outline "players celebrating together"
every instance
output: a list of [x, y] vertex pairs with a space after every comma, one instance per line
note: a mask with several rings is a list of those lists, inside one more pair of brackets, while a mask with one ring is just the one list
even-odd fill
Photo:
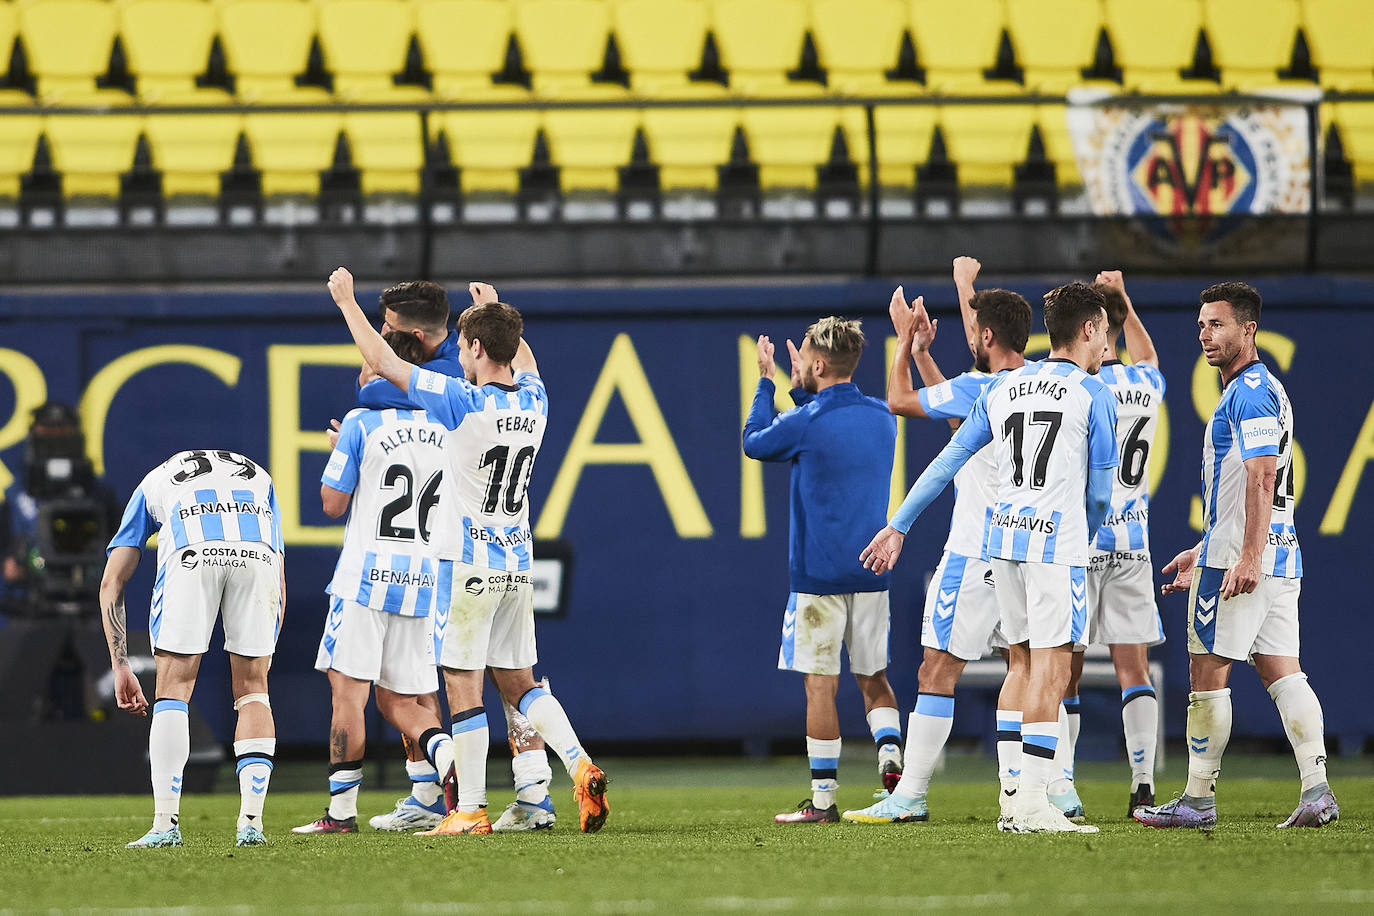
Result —
[[[778, 824], [927, 822], [929, 786], [954, 722], [954, 690], [968, 662], [1004, 650], [1008, 669], [996, 705], [1000, 830], [1015, 833], [1092, 833], [1072, 779], [1084, 648], [1107, 645], [1119, 683], [1130, 780], [1128, 814], [1150, 827], [1213, 827], [1218, 821], [1215, 789], [1231, 728], [1230, 671], [1236, 661], [1250, 661], [1277, 706], [1300, 770], [1300, 805], [1280, 827], [1322, 827], [1340, 816], [1327, 777], [1321, 706], [1299, 664], [1298, 601], [1303, 565], [1293, 520], [1293, 410], [1282, 385], [1257, 357], [1260, 293], [1240, 282], [1204, 289], [1197, 324], [1204, 358], [1222, 374], [1223, 393], [1203, 439], [1203, 539], [1165, 565], [1164, 595], [1188, 593], [1188, 780], [1180, 797], [1156, 806], [1154, 765], [1159, 712], [1147, 651], [1164, 640], [1150, 563], [1148, 463], [1166, 385], [1154, 345], [1115, 270], [1044, 294], [1049, 357], [1026, 361], [1033, 309], [1017, 292], [974, 288], [981, 264], [960, 256], [952, 272], [973, 368], [948, 378], [930, 354], [938, 323], [898, 286], [888, 308], [898, 342], [884, 401], [863, 395], [851, 380], [866, 342], [858, 321], [822, 317], [789, 352], [794, 410], [774, 411], [774, 344], [758, 337], [759, 384], [741, 436], [746, 456], [791, 464], [790, 585], [777, 668], [803, 674], [811, 794]], [[595, 833], [608, 820], [607, 778], [582, 745], [562, 705], [531, 672], [536, 660], [528, 487], [547, 423], [548, 395], [516, 309], [478, 282], [452, 333], [447, 295], [437, 284], [412, 280], [384, 291], [380, 334], [360, 310], [349, 271], [338, 268], [327, 284], [362, 357], [357, 406], [338, 424], [320, 492], [325, 514], [348, 519], [316, 662], [332, 688], [328, 809], [296, 834], [356, 833], [368, 693], [405, 738], [412, 792], [371, 826], [441, 835], [548, 828], [555, 822], [545, 741], [572, 777], [581, 830]], [[234, 746], [241, 799], [235, 845], [264, 845], [263, 811], [277, 743], [266, 681], [285, 608], [284, 548], [272, 479], [262, 467], [232, 450], [178, 452], [143, 478], [112, 541], [99, 595], [119, 708], [148, 716], [154, 824], [131, 848], [180, 846], [179, 801], [189, 749], [188, 704], [215, 620], [222, 618], [238, 717]], [[903, 752], [897, 700], [887, 679], [890, 575], [918, 518], [951, 481], [957, 491], [944, 549], [925, 592], [917, 697]], [[843, 645], [863, 698], [883, 788], [874, 805], [841, 813], [837, 797], [842, 732], [836, 702]], [[150, 619], [157, 685], [150, 705], [129, 663], [123, 591], [153, 533], [159, 541]], [[954, 434], [887, 519], [897, 429], [894, 415], [947, 421]], [[517, 797], [494, 824], [487, 815], [486, 759], [491, 741], [482, 694], [489, 678], [506, 706]], [[436, 691], [441, 683], [452, 725], [445, 731]]]

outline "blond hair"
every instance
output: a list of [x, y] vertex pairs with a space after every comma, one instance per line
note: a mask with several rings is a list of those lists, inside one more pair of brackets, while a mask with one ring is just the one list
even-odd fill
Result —
[[861, 320], [849, 319], [839, 316], [830, 316], [818, 320], [807, 329], [806, 338], [815, 350], [821, 353], [839, 375], [850, 376], [856, 368], [866, 342], [866, 338], [861, 328]]

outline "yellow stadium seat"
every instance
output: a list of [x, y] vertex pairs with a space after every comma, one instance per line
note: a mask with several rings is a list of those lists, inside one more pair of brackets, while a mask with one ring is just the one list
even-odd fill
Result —
[[414, 9], [406, 0], [334, 0], [319, 9], [319, 35], [327, 68], [333, 73], [335, 94], [344, 99], [364, 101], [394, 101], [425, 98], [428, 94], [423, 88], [415, 86], [397, 87], [392, 77], [404, 70], [411, 36], [414, 30]]
[[465, 194], [514, 193], [519, 187], [519, 170], [530, 163], [535, 139], [540, 123], [539, 114], [529, 111], [485, 111], [467, 112], [440, 112], [430, 119], [431, 131], [436, 135], [441, 129], [446, 137], [453, 164], [461, 169], [461, 186]]
[[703, 0], [613, 0], [614, 30], [622, 64], [630, 73], [632, 89], [638, 94], [659, 95], [687, 90], [690, 85], [688, 74], [699, 66], [708, 28], [708, 10]]
[[232, 114], [196, 115], [166, 115], [149, 115], [145, 121], [144, 132], [148, 140], [154, 166], [163, 174], [163, 194], [169, 197], [181, 195], [216, 196], [220, 193], [220, 175], [232, 167], [237, 140], [243, 126], [242, 117]]
[[601, 70], [610, 29], [610, 10], [605, 0], [515, 0], [514, 21], [525, 67], [532, 73], [532, 86], [536, 93], [551, 96], [591, 87], [591, 73]]
[[316, 25], [316, 6], [296, 0], [239, 0], [218, 6], [219, 31], [229, 70], [235, 75], [237, 96], [244, 101], [260, 101], [327, 100], [326, 96], [318, 90], [298, 90], [293, 79], [305, 70]]
[[48, 102], [120, 104], [130, 101], [128, 95], [117, 90], [97, 90], [96, 78], [107, 71], [116, 29], [116, 7], [101, 0], [45, 0], [40, 3], [30, 3], [19, 8], [19, 23], [29, 68], [36, 75], [39, 97]]
[[[0, 198], [16, 198], [20, 190], [20, 177], [31, 170], [38, 138], [43, 131], [43, 118], [37, 115], [5, 115], [3, 119], [4, 130], [0, 130]], [[9, 105], [19, 104], [18, 100], [10, 97], [11, 93], [0, 93], [0, 104]]]
[[901, 0], [813, 0], [811, 7], [811, 30], [822, 65], [827, 71], [831, 91], [859, 94], [894, 92], [909, 93], [917, 90], [912, 83], [890, 85], [885, 72], [896, 66], [907, 21], [906, 10]]
[[1007, 0], [1007, 28], [1016, 52], [1017, 63], [1023, 68], [1026, 88], [1056, 95], [1083, 83], [1081, 71], [1092, 66], [1102, 22], [1102, 9], [1099, 0]]
[[788, 81], [787, 72], [798, 67], [807, 27], [806, 5], [796, 0], [713, 0], [711, 7], [711, 26], [722, 66], [729, 74], [730, 90], [747, 95], [763, 96], [822, 95], [826, 90], [817, 84]]
[[338, 115], [326, 113], [285, 114], [253, 113], [244, 116], [244, 131], [249, 141], [254, 165], [262, 171], [262, 191], [265, 196], [286, 195], [314, 195], [318, 193], [320, 172], [326, 170], [332, 163], [342, 120]]
[[54, 168], [62, 174], [63, 195], [68, 198], [87, 197], [114, 198], [118, 196], [120, 175], [131, 168], [138, 137], [142, 127], [143, 118], [127, 115], [105, 115], [97, 117], [78, 115], [49, 115], [44, 120], [44, 132], [48, 137]]
[[1204, 20], [1214, 63], [1221, 71], [1223, 86], [1227, 88], [1247, 88], [1278, 85], [1278, 71], [1289, 64], [1299, 23], [1299, 8], [1297, 0], [1205, 0]]
[[1356, 182], [1367, 189], [1374, 185], [1374, 103], [1341, 102], [1327, 106], [1339, 130], [1345, 155], [1352, 164]]
[[1354, 91], [1374, 89], [1374, 18], [1365, 0], [1302, 0], [1302, 25], [1314, 66], [1318, 67], [1321, 82], [1324, 87]]
[[618, 169], [630, 161], [634, 135], [638, 124], [638, 111], [617, 109], [587, 111], [565, 110], [545, 112], [542, 119], [553, 163], [560, 167], [560, 183], [563, 191], [614, 191], [618, 186]]
[[418, 192], [424, 157], [420, 118], [418, 114], [403, 112], [379, 112], [375, 113], [351, 113], [344, 116], [344, 129], [349, 140], [353, 164], [360, 170], [363, 194], [414, 194]]
[[416, 31], [426, 63], [433, 76], [435, 94], [444, 97], [478, 97], [493, 92], [492, 75], [503, 68], [512, 24], [511, 6], [504, 0], [421, 0], [416, 6]]
[[916, 166], [927, 161], [937, 114], [935, 106], [880, 106], [875, 109], [875, 124], [880, 186], [892, 188], [911, 188], [914, 183]]
[[660, 185], [664, 191], [691, 189], [715, 189], [718, 179], [717, 167], [729, 161], [733, 136], [738, 120], [738, 110], [722, 108], [671, 109], [658, 108], [643, 110], [641, 118], [651, 157], [660, 169]]
[[752, 159], [759, 165], [760, 187], [765, 190], [814, 189], [817, 177], [816, 169], [828, 161], [836, 127], [844, 129], [851, 159], [858, 163], [862, 174], [867, 174], [867, 160], [862, 109], [820, 105], [781, 108], [746, 108], [741, 115]]
[[1034, 112], [1035, 124], [1039, 127], [1047, 159], [1056, 165], [1056, 182], [1062, 186], [1076, 186], [1082, 183], [1067, 121], [1065, 105], [1048, 103], [1035, 106]]
[[14, 40], [18, 30], [18, 17], [17, 8], [11, 3], [0, 3], [0, 72], [8, 72]]
[[927, 86], [933, 89], [962, 90], [978, 87], [985, 83], [983, 71], [995, 65], [1006, 14], [1001, 0], [908, 0], [911, 32], [920, 64], [926, 69]]
[[939, 109], [938, 120], [944, 135], [948, 156], [958, 167], [959, 184], [963, 187], [991, 187], [1010, 188], [1013, 180], [1013, 166], [1026, 158], [1034, 112], [1029, 105], [944, 105]]
[[1201, 0], [1151, 0], [1145, 4], [1137, 0], [1103, 0], [1107, 27], [1116, 63], [1123, 71], [1123, 79], [1127, 88], [1149, 91], [1172, 92], [1194, 91], [1215, 92], [1219, 87], [1204, 81], [1183, 80], [1178, 72], [1191, 66], [1202, 21]]
[[130, 0], [120, 7], [120, 33], [129, 68], [135, 76], [138, 95], [142, 101], [187, 104], [197, 100], [216, 103], [227, 102], [227, 95], [219, 90], [196, 88], [194, 79], [205, 70], [211, 45], [217, 29], [215, 10], [208, 4], [183, 0]]

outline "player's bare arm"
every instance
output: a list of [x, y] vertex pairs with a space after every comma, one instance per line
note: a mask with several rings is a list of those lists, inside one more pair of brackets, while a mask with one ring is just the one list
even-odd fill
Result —
[[1201, 541], [1198, 544], [1177, 554], [1169, 563], [1162, 568], [1161, 572], [1166, 575], [1173, 573], [1174, 577], [1173, 581], [1161, 585], [1161, 594], [1168, 595], [1179, 593], [1185, 593], [1190, 590], [1198, 557], [1201, 550]]
[[869, 569], [876, 575], [880, 575], [894, 568], [904, 545], [905, 535], [888, 525], [878, 532], [860, 554], [860, 558], [865, 569]]
[[757, 365], [762, 379], [772, 379], [775, 369], [774, 357], [775, 347], [768, 336], [760, 335], [757, 340]]
[[139, 561], [141, 550], [135, 547], [119, 546], [111, 550], [100, 585], [100, 600], [102, 623], [105, 632], [114, 678], [115, 697], [119, 708], [136, 715], [146, 716], [148, 704], [137, 678], [132, 671], [128, 660], [127, 629], [124, 590]]
[[396, 355], [378, 332], [372, 326], [356, 301], [353, 277], [346, 268], [340, 267], [331, 274], [327, 285], [334, 301], [340, 310], [365, 361], [376, 373], [394, 384], [403, 391], [408, 391], [410, 372], [414, 367]]
[[341, 426], [341, 422], [336, 418], [330, 420], [330, 428], [325, 431], [326, 437], [331, 450], [337, 447]]
[[790, 363], [790, 384], [792, 391], [803, 386], [802, 367], [802, 359], [798, 349], [790, 338], [785, 341], [789, 355]]
[[[932, 319], [925, 308], [922, 296], [912, 301], [912, 313], [914, 318], [913, 333], [910, 351], [923, 385], [927, 388], [945, 383], [947, 379], [930, 352], [938, 329], [938, 320]], [[956, 418], [949, 418], [947, 422], [952, 430], [957, 430], [963, 421]]]
[[1120, 292], [1126, 304], [1127, 312], [1122, 332], [1128, 354], [1133, 364], [1148, 364], [1158, 367], [1158, 355], [1148, 332], [1139, 317], [1125, 288], [1123, 275], [1120, 270], [1100, 271], [1094, 282], [1108, 286]]
[[329, 518], [339, 518], [346, 514], [351, 498], [351, 494], [340, 491], [325, 484], [321, 484], [321, 498], [323, 511]]
[[914, 308], [908, 306], [904, 297], [904, 289], [900, 286], [894, 291], [889, 304], [889, 314], [898, 339], [887, 381], [887, 401], [889, 409], [894, 415], [922, 418], [927, 416], [917, 394], [910, 369], [910, 353], [913, 349], [916, 327]]
[[526, 372], [531, 374], [538, 375], [538, 369], [533, 353], [526, 340], [522, 336], [516, 353], [511, 362], [512, 372]]
[[960, 305], [961, 315], [965, 330], [966, 341], [971, 351], [976, 350], [976, 341], [979, 334], [975, 310], [972, 306], [972, 300], [975, 292], [973, 284], [981, 268], [981, 263], [972, 257], [962, 256], [953, 260], [952, 272]]
[[1277, 456], [1257, 456], [1245, 460], [1246, 477], [1245, 492], [1245, 523], [1243, 540], [1239, 559], [1224, 575], [1220, 591], [1221, 598], [1225, 600], [1240, 594], [1252, 593], [1259, 582], [1262, 558], [1266, 545], [1273, 503], [1273, 494], [1277, 471]]
[[469, 285], [469, 291], [473, 306], [499, 301], [499, 296], [496, 289], [490, 284], [482, 282], [471, 282]]

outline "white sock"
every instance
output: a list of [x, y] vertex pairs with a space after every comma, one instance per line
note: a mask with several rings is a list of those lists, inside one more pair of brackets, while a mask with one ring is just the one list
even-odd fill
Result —
[[1302, 790], [1306, 791], [1327, 781], [1324, 736], [1324, 719], [1320, 702], [1311, 688], [1306, 673], [1299, 672], [1278, 679], [1269, 686], [1268, 691], [1276, 705], [1298, 764]]
[[1022, 715], [1021, 711], [997, 709], [996, 714], [996, 746], [1001, 788], [1005, 791], [1014, 791], [1018, 788], [1022, 770]]
[[835, 805], [836, 792], [838, 787], [837, 772], [842, 743], [841, 739], [817, 739], [807, 736], [806, 743], [811, 774], [812, 804], [819, 809], [825, 809]]
[[178, 821], [184, 771], [189, 755], [189, 727], [188, 704], [182, 700], [159, 699], [154, 702], [149, 737], [149, 757], [155, 807], [153, 830], [163, 833], [176, 825]]
[[1074, 746], [1070, 717], [1066, 706], [1061, 703], [1058, 712], [1058, 738], [1051, 772], [1047, 790], [1050, 795], [1063, 795], [1073, 790]]
[[236, 830], [251, 824], [261, 829], [261, 819], [273, 767], [273, 758], [276, 746], [276, 738], [248, 738], [235, 741], [233, 747], [236, 758], [236, 766], [241, 796], [241, 805]]
[[902, 767], [900, 720], [898, 710], [893, 707], [876, 707], [867, 714], [867, 721], [877, 747], [877, 760], [879, 775], [889, 762], [894, 762], [898, 767]]
[[[1081, 730], [1081, 706], [1079, 696], [1066, 697], [1062, 702], [1062, 706], [1068, 717], [1068, 739], [1070, 743], [1069, 756], [1071, 769], [1076, 758], [1076, 746]], [[1072, 775], [1068, 778], [1073, 779]]]
[[512, 759], [512, 768], [517, 801], [535, 805], [548, 797], [549, 786], [552, 778], [552, 771], [549, 765], [547, 753], [544, 749], [533, 749], [518, 753]]
[[591, 760], [581, 745], [563, 708], [556, 698], [541, 687], [535, 687], [527, 692], [519, 701], [519, 712], [526, 717], [544, 739], [548, 747], [554, 750], [562, 761], [569, 775], [575, 778], [578, 765], [582, 759]]
[[1056, 770], [1055, 755], [1059, 741], [1061, 722], [1057, 719], [1049, 722], [1023, 722], [1021, 730], [1022, 736], [1022, 772], [1018, 789], [1018, 804], [1023, 810], [1048, 804], [1047, 788]]
[[1222, 756], [1229, 740], [1232, 723], [1232, 705], [1230, 688], [1190, 693], [1187, 714], [1187, 733], [1189, 757], [1187, 783], [1183, 794], [1195, 798], [1211, 798], [1215, 792], [1215, 782], [1219, 775]]
[[909, 717], [906, 759], [906, 766], [894, 792], [912, 798], [923, 796], [927, 793], [934, 770], [952, 729], [954, 700], [952, 696], [919, 693], [915, 710]]
[[1122, 716], [1125, 742], [1131, 769], [1131, 787], [1146, 784], [1152, 792], [1154, 788], [1154, 770], [1157, 747], [1159, 713], [1156, 693], [1149, 683], [1128, 687], [1122, 690]]
[[475, 707], [468, 710], [454, 714], [452, 728], [453, 735], [452, 742], [454, 759], [456, 764], [459, 796], [458, 809], [465, 812], [475, 812], [487, 806], [486, 761], [490, 743], [489, 729], [484, 707]]
[[442, 788], [439, 783], [439, 776], [436, 767], [427, 760], [414, 761], [406, 760], [406, 771], [411, 783], [411, 795], [424, 806], [433, 806], [442, 795]]
[[357, 795], [363, 778], [362, 767], [362, 760], [354, 760], [330, 765], [329, 772], [330, 801], [328, 815], [335, 820], [346, 820], [357, 816]]

